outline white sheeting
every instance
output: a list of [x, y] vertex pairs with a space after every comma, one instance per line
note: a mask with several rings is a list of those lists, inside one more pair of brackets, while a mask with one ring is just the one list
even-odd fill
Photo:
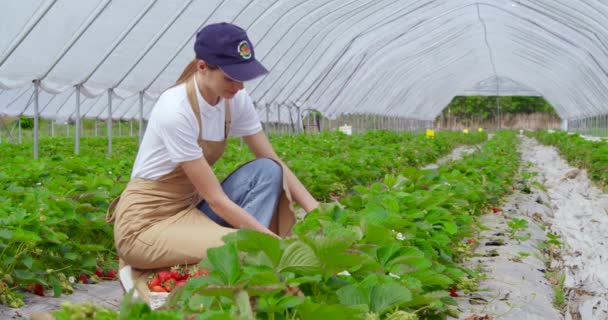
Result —
[[[78, 84], [85, 99], [107, 95], [107, 89], [112, 88], [117, 99], [128, 99], [143, 92], [146, 101], [151, 102], [174, 81], [193, 56], [193, 36], [200, 27], [209, 23], [223, 21], [233, 22], [246, 29], [255, 46], [257, 56], [271, 71], [269, 75], [246, 84], [257, 105], [282, 105], [298, 101], [304, 108], [315, 108], [330, 116], [342, 113], [370, 113], [428, 120], [436, 117], [454, 96], [477, 90], [488, 78], [508, 79], [518, 87], [544, 96], [564, 119], [608, 113], [608, 4], [603, 0], [536, 0], [532, 1], [414, 0], [205, 0], [22, 0], [2, 2], [0, 13], [0, 90], [0, 113], [18, 114], [27, 109], [27, 98], [9, 103], [35, 80], [39, 80], [44, 93], [70, 94]], [[73, 102], [59, 103], [51, 102], [42, 113], [44, 117], [75, 108]], [[96, 117], [106, 118], [101, 101], [90, 100]], [[509, 85], [503, 88], [499, 80], [498, 94], [511, 95], [513, 87]], [[138, 117], [132, 109], [124, 113], [124, 117]]]
[[540, 173], [535, 179], [548, 188], [547, 194], [551, 205], [549, 212], [543, 219], [552, 225], [551, 230], [561, 236], [561, 240], [564, 244], [564, 249], [561, 253], [562, 263], [552, 262], [563, 268], [566, 276], [564, 286], [569, 292], [569, 302], [567, 319], [577, 319], [568, 313], [579, 313], [582, 319], [607, 319], [608, 313], [608, 236], [605, 229], [608, 224], [608, 196], [590, 182], [584, 169], [574, 179], [568, 179], [565, 174], [575, 169], [569, 166], [559, 155], [554, 147], [540, 145], [534, 140], [527, 138], [523, 138], [522, 151], [522, 161], [529, 161], [532, 165], [530, 170]]

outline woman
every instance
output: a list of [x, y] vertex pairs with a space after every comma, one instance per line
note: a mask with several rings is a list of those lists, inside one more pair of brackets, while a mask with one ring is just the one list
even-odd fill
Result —
[[[110, 205], [108, 220], [114, 222], [115, 243], [122, 264], [141, 270], [163, 268], [179, 264], [195, 264], [205, 258], [207, 249], [221, 245], [223, 236], [243, 227], [276, 236], [288, 235], [295, 220], [289, 204], [292, 198], [307, 212], [317, 207], [317, 202], [287, 166], [281, 162], [264, 133], [250, 97], [243, 89], [243, 83], [268, 72], [255, 58], [253, 48], [244, 30], [232, 24], [220, 23], [206, 26], [197, 35], [195, 46], [196, 59], [185, 69], [177, 84], [162, 94], [152, 112], [136, 158], [130, 181], [120, 197]], [[222, 156], [228, 134], [241, 137], [257, 158], [248, 163], [230, 174], [221, 185], [210, 167]]]

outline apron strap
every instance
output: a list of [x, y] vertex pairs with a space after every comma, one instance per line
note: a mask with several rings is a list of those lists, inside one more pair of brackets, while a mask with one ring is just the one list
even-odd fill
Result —
[[115, 209], [120, 199], [120, 196], [119, 196], [112, 201], [109, 206], [106, 213], [106, 221], [110, 223], [114, 223], [115, 221]]
[[224, 101], [225, 113], [225, 138], [227, 141], [230, 132], [231, 126], [231, 118], [230, 103], [229, 99], [225, 99]]
[[[186, 88], [188, 100], [193, 111], [196, 117], [197, 121], [199, 125], [199, 139], [202, 139], [202, 122], [201, 118], [200, 109], [195, 89], [195, 80], [194, 75], [186, 82]], [[230, 132], [231, 124], [231, 119], [230, 104], [229, 99], [224, 99], [225, 115], [225, 126], [224, 131], [225, 135], [225, 139], [227, 139]]]
[[195, 115], [197, 121], [199, 125], [199, 132], [198, 139], [200, 140], [202, 136], [202, 124], [199, 105], [198, 102], [195, 90], [195, 84], [194, 75], [187, 81], [186, 85], [187, 97], [190, 104], [191, 108]]

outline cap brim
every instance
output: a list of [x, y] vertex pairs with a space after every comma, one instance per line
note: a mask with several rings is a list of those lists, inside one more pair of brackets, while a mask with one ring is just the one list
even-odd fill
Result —
[[260, 63], [257, 60], [253, 59], [245, 63], [243, 63], [228, 65], [219, 66], [229, 77], [235, 80], [244, 82], [247, 81], [252, 80], [268, 73], [268, 70]]

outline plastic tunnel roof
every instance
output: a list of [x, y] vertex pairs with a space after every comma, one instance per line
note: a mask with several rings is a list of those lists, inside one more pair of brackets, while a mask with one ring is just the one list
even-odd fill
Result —
[[[80, 113], [84, 117], [104, 119], [108, 117], [109, 88], [112, 93], [112, 117], [118, 119], [139, 118], [141, 109], [146, 119], [158, 95], [172, 84], [194, 55], [193, 48], [194, 35], [204, 24], [225, 21], [234, 23], [246, 29], [254, 45], [257, 58], [271, 71], [268, 75], [245, 84], [262, 117], [279, 118], [277, 106], [281, 107], [281, 121], [289, 121], [289, 107], [313, 108], [331, 116], [343, 113], [369, 113], [433, 120], [455, 95], [479, 94], [490, 95], [530, 94], [545, 96], [562, 118], [569, 119], [608, 113], [608, 3], [604, 0], [549, 0], [519, 1], [500, 0], [472, 1], [463, 0], [423, 1], [387, 0], [22, 0], [3, 2], [0, 15], [0, 114], [34, 115], [34, 81], [40, 84], [39, 111], [42, 117], [60, 119], [74, 116], [78, 91], [81, 102]], [[145, 105], [139, 106], [141, 94]]]

